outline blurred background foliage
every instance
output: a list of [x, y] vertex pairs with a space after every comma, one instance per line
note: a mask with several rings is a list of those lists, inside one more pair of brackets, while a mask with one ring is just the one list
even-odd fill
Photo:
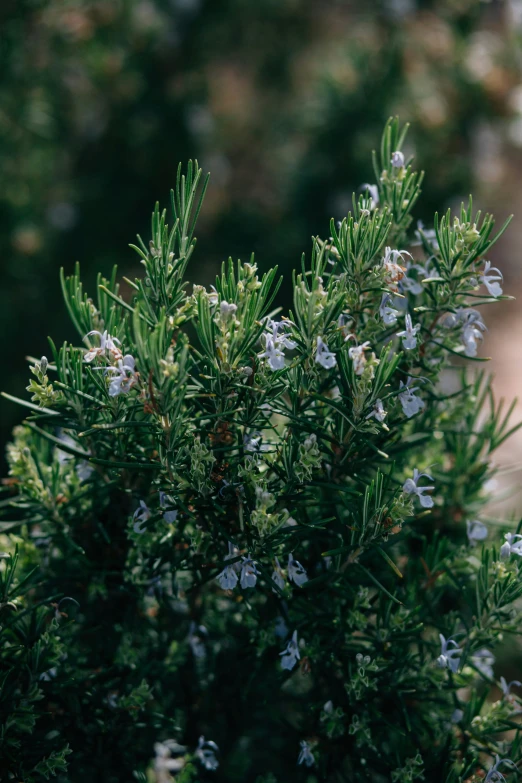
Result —
[[[290, 275], [311, 235], [324, 231], [330, 216], [341, 217], [350, 208], [351, 192], [372, 178], [368, 152], [375, 146], [386, 118], [393, 113], [413, 124], [408, 148], [430, 173], [421, 219], [475, 190], [488, 193], [487, 204], [506, 193], [505, 183], [519, 169], [522, 140], [521, 48], [522, 2], [375, 0], [369, 3], [323, 0], [2, 0], [0, 12], [0, 326], [4, 390], [22, 396], [28, 375], [24, 355], [47, 352], [47, 333], [59, 340], [71, 337], [59, 289], [58, 270], [80, 260], [89, 291], [98, 269], [107, 274], [113, 262], [129, 275], [138, 261], [128, 246], [138, 231], [147, 237], [148, 216], [156, 199], [166, 204], [178, 163], [194, 156], [213, 176], [199, 227], [199, 245], [191, 273], [194, 282], [209, 282], [219, 263], [229, 255], [245, 258], [254, 250], [261, 270], [277, 263], [288, 278], [281, 297], [288, 298]], [[20, 414], [18, 408], [2, 400], [2, 442]]]

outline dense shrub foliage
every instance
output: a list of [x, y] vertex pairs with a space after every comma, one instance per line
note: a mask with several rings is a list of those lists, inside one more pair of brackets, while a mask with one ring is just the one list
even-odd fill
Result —
[[[6, 703], [0, 749], [12, 779], [39, 780], [53, 761], [61, 781], [282, 781], [468, 781], [513, 779], [520, 758], [518, 682], [508, 684], [494, 666], [496, 645], [519, 628], [521, 534], [483, 516], [493, 470], [489, 456], [509, 434], [508, 418], [494, 402], [487, 377], [477, 371], [485, 325], [479, 307], [503, 298], [501, 274], [486, 258], [495, 239], [492, 216], [475, 214], [471, 205], [435, 218], [433, 229], [413, 225], [411, 215], [423, 180], [401, 151], [406, 133], [394, 119], [387, 124], [379, 153], [374, 156], [375, 183], [363, 185], [347, 217], [314, 242], [294, 279], [294, 302], [288, 317], [272, 308], [279, 280], [275, 269], [261, 276], [254, 262], [227, 262], [212, 287], [187, 286], [185, 272], [196, 263], [194, 232], [206, 185], [196, 164], [179, 175], [172, 197], [171, 227], [158, 207], [153, 212], [150, 241], [137, 241], [144, 274], [120, 293], [116, 277], [99, 278], [96, 299], [84, 293], [78, 272], [62, 279], [64, 299], [81, 345], [51, 346], [50, 359], [32, 360], [29, 413], [8, 450], [11, 474], [2, 508], [4, 529], [38, 567], [25, 610], [10, 610], [1, 666], [29, 705], [47, 762], [21, 760], [22, 748], [40, 749], [35, 739], [16, 744], [26, 725], [14, 701]], [[45, 651], [45, 665], [23, 666], [37, 647]], [[2, 576], [23, 592], [24, 583]]]

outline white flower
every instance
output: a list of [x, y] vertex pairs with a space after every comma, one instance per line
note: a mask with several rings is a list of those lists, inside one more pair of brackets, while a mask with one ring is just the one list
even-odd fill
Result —
[[508, 533], [504, 536], [506, 540], [502, 546], [500, 550], [500, 557], [504, 559], [508, 558], [511, 554], [515, 554], [522, 557], [522, 534], [514, 534]]
[[396, 151], [392, 153], [391, 161], [391, 165], [396, 168], [400, 168], [404, 167], [405, 160], [404, 155], [401, 151]]
[[181, 770], [185, 764], [184, 758], [175, 759], [170, 755], [173, 753], [184, 753], [187, 747], [179, 745], [175, 740], [164, 740], [166, 741], [154, 743], [155, 760], [154, 758], [154, 771], [157, 783], [170, 783], [173, 779], [169, 773], [172, 772], [177, 772]]
[[128, 354], [117, 361], [117, 366], [108, 367], [104, 372], [110, 376], [109, 391], [109, 396], [114, 397], [124, 393], [128, 393], [137, 380], [137, 375], [135, 371], [135, 361], [132, 355]]
[[462, 654], [462, 651], [454, 640], [450, 639], [447, 642], [443, 635], [439, 634], [441, 645], [441, 654], [437, 659], [437, 663], [440, 668], [449, 668], [453, 673], [457, 672], [460, 662], [460, 658]]
[[403, 347], [407, 350], [411, 350], [415, 348], [417, 344], [417, 340], [416, 336], [421, 327], [420, 324], [416, 324], [413, 328], [410, 314], [406, 314], [405, 319], [405, 330], [396, 334], [397, 336], [402, 338]]
[[304, 764], [308, 767], [312, 767], [315, 763], [315, 759], [308, 742], [301, 740], [300, 745], [301, 749], [298, 758], [298, 765]]
[[514, 680], [508, 683], [507, 683], [505, 678], [502, 675], [500, 678], [500, 684], [503, 695], [503, 697], [511, 701], [514, 697], [510, 693], [511, 687], [515, 685], [522, 688], [522, 684], [519, 680]]
[[407, 384], [400, 383], [400, 389], [402, 389], [398, 395], [398, 398], [402, 406], [404, 414], [409, 418], [415, 415], [426, 406], [425, 405], [423, 400], [415, 396], [415, 392], [419, 389], [410, 386], [411, 378], [408, 378]]
[[285, 581], [284, 577], [279, 561], [277, 557], [275, 557], [275, 562], [276, 564], [272, 576], [272, 580], [277, 586], [280, 590], [284, 590], [285, 586]]
[[240, 584], [243, 589], [256, 587], [257, 577], [259, 573], [253, 560], [247, 556], [248, 557], [242, 557], [241, 566], [241, 571]]
[[451, 723], [456, 724], [454, 723], [458, 723], [463, 719], [464, 715], [464, 712], [460, 709], [456, 708], [452, 714], [451, 719]]
[[378, 421], [382, 423], [386, 417], [387, 413], [384, 409], [382, 401], [379, 399], [377, 399], [374, 404], [372, 411], [366, 416], [366, 419], [373, 417]]
[[370, 343], [367, 341], [358, 346], [352, 346], [348, 352], [349, 357], [353, 362], [354, 370], [355, 374], [359, 376], [363, 374], [367, 361], [364, 351], [369, 347]]
[[394, 325], [397, 321], [397, 317], [399, 313], [399, 311], [393, 308], [390, 303], [393, 301], [392, 297], [389, 293], [385, 293], [382, 297], [380, 306], [379, 313], [385, 325], [388, 326]]
[[308, 576], [305, 569], [298, 561], [294, 559], [293, 554], [290, 553], [288, 557], [288, 568], [287, 568], [289, 580], [293, 581], [297, 586], [301, 586], [308, 581]]
[[485, 285], [490, 295], [495, 298], [501, 296], [503, 292], [503, 290], [498, 281], [504, 280], [502, 274], [498, 268], [492, 267], [490, 261], [486, 261], [483, 273], [479, 278], [480, 282]]
[[337, 364], [335, 354], [328, 350], [328, 346], [319, 335], [317, 338], [317, 345], [315, 361], [326, 369], [331, 369]]
[[209, 304], [212, 306], [218, 305], [217, 304], [219, 300], [219, 295], [214, 285], [211, 285], [210, 287], [211, 291], [207, 293]]
[[489, 650], [482, 648], [473, 655], [471, 659], [477, 670], [486, 677], [492, 679], [494, 675], [493, 668], [492, 668], [495, 661], [495, 657]]
[[486, 778], [484, 779], [484, 783], [501, 783], [506, 780], [504, 776], [498, 769], [499, 766], [504, 763], [510, 765], [514, 769], [516, 769], [516, 765], [509, 759], [500, 759], [497, 753], [495, 763], [490, 769], [487, 774]]
[[258, 354], [258, 358], [266, 358], [272, 371], [282, 370], [285, 366], [285, 359], [283, 351], [276, 345], [272, 337], [265, 334], [263, 336], [265, 340], [265, 351]]
[[222, 300], [220, 303], [220, 312], [224, 320], [226, 320], [232, 317], [236, 314], [237, 310], [237, 305]]
[[195, 754], [198, 758], [206, 770], [214, 771], [219, 767], [219, 762], [216, 757], [215, 753], [220, 751], [216, 743], [212, 741], [206, 741], [204, 736], [200, 736]]
[[140, 534], [144, 533], [146, 529], [145, 523], [147, 522], [151, 515], [150, 510], [144, 501], [140, 499], [140, 505], [134, 513], [133, 518], [135, 521], [133, 527], [134, 532]]
[[96, 334], [100, 339], [100, 345], [96, 348], [92, 348], [85, 354], [84, 359], [85, 362], [90, 362], [98, 356], [106, 355], [115, 360], [121, 359], [122, 355], [121, 351], [116, 344], [120, 345], [120, 341], [116, 338], [112, 338], [110, 334], [106, 330], [102, 333], [96, 330], [92, 330], [85, 336], [88, 337]]
[[369, 194], [370, 198], [370, 209], [374, 209], [378, 206], [379, 202], [379, 191], [377, 185], [366, 183], [362, 185], [361, 189]]
[[406, 480], [403, 486], [403, 491], [407, 494], [416, 494], [421, 504], [425, 508], [433, 508], [434, 502], [431, 496], [424, 496], [423, 493], [434, 489], [434, 486], [419, 487], [418, 482], [422, 477], [426, 477], [430, 480], [434, 479], [428, 474], [419, 472], [417, 468], [414, 468], [413, 477]]
[[300, 658], [298, 643], [297, 630], [295, 630], [290, 641], [288, 643], [286, 649], [279, 654], [281, 657], [281, 665], [284, 670], [292, 670]]
[[[164, 520], [169, 524], [173, 524], [176, 520], [179, 512], [175, 509], [170, 510], [163, 510], [163, 516]], [[165, 492], [161, 491], [159, 493], [160, 508], [165, 509], [169, 505], [173, 505], [173, 500]]]
[[487, 537], [488, 533], [488, 529], [484, 524], [477, 520], [467, 520], [466, 524], [467, 526], [467, 533], [469, 544], [473, 546], [477, 541], [482, 541]]

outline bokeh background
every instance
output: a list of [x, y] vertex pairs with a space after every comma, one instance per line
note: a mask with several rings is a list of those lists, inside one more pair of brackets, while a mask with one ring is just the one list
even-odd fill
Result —
[[[522, 233], [522, 0], [371, 0], [367, 2], [340, 0], [2, 0], [0, 7], [0, 315], [2, 389], [23, 396], [28, 374], [25, 356], [48, 352], [46, 336], [51, 333], [57, 342], [74, 337], [61, 301], [58, 272], [80, 261], [88, 290], [94, 291], [95, 274], [117, 263], [123, 275], [138, 272], [136, 258], [128, 246], [138, 232], [147, 237], [149, 216], [156, 199], [166, 205], [179, 161], [195, 158], [213, 176], [198, 230], [199, 243], [191, 273], [193, 281], [209, 283], [219, 264], [229, 256], [246, 258], [254, 251], [261, 270], [278, 263], [286, 278], [280, 303], [289, 302], [291, 272], [314, 234], [327, 235], [329, 217], [341, 217], [349, 208], [352, 190], [372, 179], [370, 156], [387, 117], [394, 113], [412, 124], [408, 145], [427, 175], [417, 218], [431, 223], [434, 210], [456, 205], [473, 189], [476, 205], [495, 212], [500, 221], [513, 211], [516, 219], [491, 258], [505, 272], [505, 292], [521, 296], [520, 252]], [[515, 301], [491, 309], [485, 352], [493, 357], [497, 392], [512, 400], [522, 376], [522, 315]], [[512, 467], [508, 482], [515, 488], [521, 477], [522, 437], [517, 437], [498, 457]], [[2, 447], [22, 413], [17, 406], [0, 401]]]

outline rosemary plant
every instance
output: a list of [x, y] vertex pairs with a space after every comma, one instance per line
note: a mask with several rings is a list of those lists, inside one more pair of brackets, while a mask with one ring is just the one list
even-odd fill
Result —
[[[489, 379], [477, 368], [485, 326], [479, 307], [504, 299], [501, 274], [486, 258], [496, 238], [493, 217], [474, 212], [472, 204], [435, 218], [433, 227], [412, 226], [411, 212], [420, 194], [422, 177], [401, 151], [407, 129], [390, 119], [374, 158], [375, 184], [363, 185], [349, 215], [318, 238], [294, 278], [294, 305], [286, 316], [273, 306], [279, 282], [275, 269], [260, 275], [254, 261], [225, 263], [213, 286], [188, 288], [185, 277], [195, 249], [194, 230], [207, 184], [196, 164], [179, 173], [171, 201], [171, 225], [157, 205], [152, 216], [150, 241], [136, 244], [144, 274], [120, 293], [116, 274], [99, 278], [95, 300], [83, 292], [79, 269], [61, 281], [65, 303], [78, 335], [78, 345], [50, 345], [49, 359], [32, 360], [29, 412], [8, 450], [12, 477], [2, 509], [4, 523], [40, 568], [31, 601], [47, 606], [48, 638], [60, 646], [49, 676], [38, 681], [41, 721], [54, 726], [46, 741], [71, 750], [67, 772], [57, 767], [59, 781], [286, 781], [458, 782], [515, 780], [522, 753], [519, 734], [520, 682], [507, 683], [495, 666], [495, 648], [520, 628], [522, 534], [483, 515], [494, 470], [489, 456], [510, 435], [509, 414], [494, 402]], [[4, 722], [0, 744], [19, 719], [16, 709]], [[21, 627], [14, 614], [10, 633]]]

